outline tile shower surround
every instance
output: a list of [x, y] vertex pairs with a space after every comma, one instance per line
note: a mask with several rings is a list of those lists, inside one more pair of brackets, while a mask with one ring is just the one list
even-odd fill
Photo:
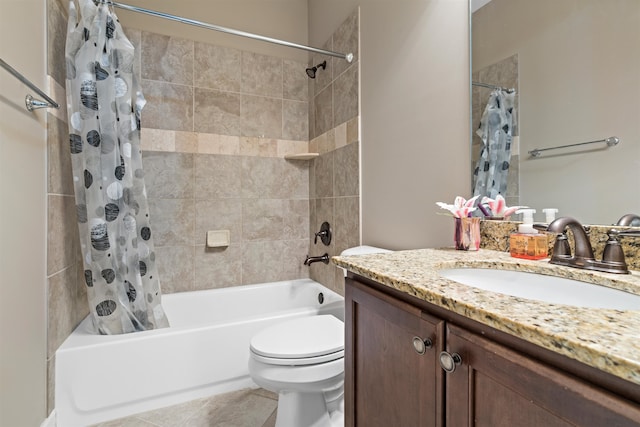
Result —
[[[163, 289], [166, 293], [297, 278], [310, 277], [341, 293], [343, 283], [335, 279], [337, 271], [333, 265], [315, 264], [310, 269], [302, 265], [305, 255], [327, 250], [331, 256], [359, 243], [359, 200], [357, 118], [313, 140], [310, 145], [322, 154], [312, 162], [290, 161], [274, 157], [152, 151], [143, 151], [147, 190]], [[213, 229], [230, 229], [232, 242], [227, 249], [205, 249], [205, 231]], [[312, 244], [312, 235], [326, 219], [333, 225], [334, 237], [330, 247]]]
[[[144, 152], [143, 157], [150, 212], [155, 231], [154, 235], [163, 292], [169, 293], [275, 281], [308, 277], [308, 269], [301, 264], [308, 249], [309, 217], [309, 164], [305, 162], [290, 162], [277, 158], [181, 153]], [[205, 248], [206, 230], [230, 229], [230, 245], [226, 248]]]
[[[357, 59], [351, 64], [329, 58], [331, 73], [324, 73], [315, 81], [307, 80], [304, 70], [306, 64], [128, 29], [127, 34], [138, 49], [143, 64], [137, 68], [148, 103], [143, 113], [142, 141], [145, 161], [161, 167], [151, 172], [147, 188], [158, 217], [156, 244], [159, 255], [169, 258], [168, 273], [162, 279], [164, 292], [197, 288], [196, 275], [221, 276], [230, 265], [239, 266], [244, 258], [261, 266], [283, 259], [281, 276], [309, 273], [317, 280], [340, 291], [343, 281], [335, 267], [323, 265], [300, 271], [287, 270], [284, 265], [289, 243], [299, 244], [303, 259], [323, 216], [332, 220], [335, 234], [330, 253], [359, 241], [358, 196], [350, 190], [357, 186], [358, 106], [357, 11], [347, 19], [324, 46], [355, 53]], [[71, 178], [65, 106], [47, 113], [48, 171], [48, 234], [47, 238], [48, 320], [47, 356], [48, 412], [54, 408], [54, 381], [55, 351], [87, 313], [82, 263], [74, 214], [75, 206]], [[50, 89], [56, 99], [64, 99], [64, 48], [67, 17], [63, 0], [47, 0], [48, 49], [47, 68]], [[184, 179], [184, 171], [202, 168], [216, 174], [210, 166], [235, 164], [241, 181], [230, 183], [239, 193], [226, 193], [228, 187], [210, 189]], [[203, 230], [225, 226], [236, 232], [226, 255], [222, 250], [204, 251]], [[271, 181], [270, 186], [259, 181], [265, 172], [306, 179], [306, 193], [292, 183], [286, 186], [294, 193], [285, 194]], [[281, 159], [286, 153], [321, 152], [321, 160], [295, 164]], [[168, 184], [162, 165], [174, 167], [183, 176]], [[245, 283], [267, 271], [248, 268], [241, 273]], [[249, 67], [267, 69], [263, 74], [237, 70], [238, 59]], [[268, 197], [259, 197], [255, 186], [265, 184]], [[221, 262], [210, 262], [196, 273], [206, 255]], [[256, 169], [254, 181], [248, 172], [242, 188], [242, 172]], [[348, 174], [338, 170], [340, 162], [351, 167]], [[177, 283], [184, 274], [194, 276], [192, 281]], [[315, 126], [316, 111], [322, 118], [322, 126]], [[185, 274], [184, 263], [197, 266]], [[230, 213], [227, 224], [215, 223], [226, 218], [225, 211]], [[278, 229], [285, 237], [273, 240]], [[302, 235], [305, 222], [308, 234]], [[320, 183], [316, 190], [316, 174]], [[180, 228], [187, 236], [175, 231]]]
[[148, 129], [158, 129], [226, 135], [308, 141], [308, 125], [307, 120], [308, 98], [304, 63], [218, 46], [142, 31], [128, 29], [128, 33], [134, 43], [140, 47], [142, 90], [148, 102], [143, 112], [143, 126]]

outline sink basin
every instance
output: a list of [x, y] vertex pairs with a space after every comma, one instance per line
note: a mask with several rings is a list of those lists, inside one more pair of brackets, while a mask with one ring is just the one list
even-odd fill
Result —
[[640, 296], [619, 290], [575, 280], [557, 277], [517, 271], [499, 270], [475, 268], [452, 268], [439, 271], [440, 276], [465, 285], [507, 295], [550, 303], [583, 307], [625, 310], [640, 310]]

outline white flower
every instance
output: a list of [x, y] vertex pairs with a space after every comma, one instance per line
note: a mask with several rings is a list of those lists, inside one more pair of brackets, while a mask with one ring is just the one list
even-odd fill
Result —
[[455, 199], [453, 204], [448, 204], [441, 202], [436, 202], [436, 205], [443, 209], [448, 210], [453, 216], [457, 218], [461, 218], [470, 216], [471, 212], [475, 211], [474, 203], [479, 196], [475, 196], [468, 200], [458, 195]]
[[491, 215], [497, 217], [508, 217], [514, 213], [519, 209], [528, 208], [527, 206], [521, 206], [507, 207], [504, 199], [502, 195], [497, 195], [495, 200], [485, 196], [481, 199], [481, 205], [488, 204], [491, 211]]

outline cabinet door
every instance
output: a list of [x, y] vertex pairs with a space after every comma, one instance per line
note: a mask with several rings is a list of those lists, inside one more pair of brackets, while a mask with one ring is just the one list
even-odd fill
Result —
[[[442, 394], [443, 390], [443, 373], [437, 362], [437, 356], [443, 347], [444, 325], [442, 321], [423, 313], [417, 308], [387, 296], [355, 281], [347, 279], [345, 307], [346, 332], [345, 355], [345, 405], [346, 425], [353, 427], [396, 427], [441, 426], [443, 414]], [[431, 346], [420, 355], [414, 346], [420, 347], [420, 341], [431, 340]]]
[[640, 426], [640, 407], [632, 403], [549, 366], [543, 364], [458, 327], [447, 325], [447, 351], [451, 354], [457, 353], [461, 358], [461, 362], [454, 371], [446, 376], [446, 425], [450, 427], [475, 426], [479, 427], [574, 426]]

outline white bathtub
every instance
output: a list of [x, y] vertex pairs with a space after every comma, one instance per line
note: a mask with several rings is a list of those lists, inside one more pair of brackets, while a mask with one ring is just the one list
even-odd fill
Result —
[[[199, 398], [248, 387], [255, 387], [248, 374], [249, 343], [252, 336], [265, 327], [289, 318], [329, 313], [344, 320], [344, 301], [340, 295], [309, 279], [297, 280], [173, 294], [163, 296], [163, 305], [171, 324], [171, 328], [114, 336], [104, 336], [91, 334], [89, 319], [85, 319], [56, 351], [55, 398], [57, 427], [85, 426]], [[319, 302], [319, 293], [323, 293], [324, 303]]]

